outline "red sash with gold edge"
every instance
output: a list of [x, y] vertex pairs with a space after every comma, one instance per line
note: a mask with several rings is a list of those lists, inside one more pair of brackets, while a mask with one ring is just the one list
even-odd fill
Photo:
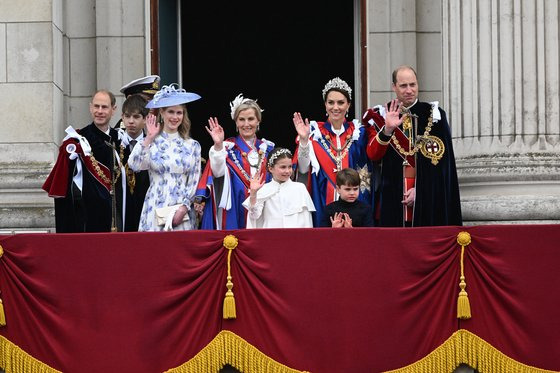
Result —
[[[401, 147], [406, 153], [410, 150], [409, 145], [409, 140], [407, 136], [403, 133], [401, 129], [397, 127], [393, 134]], [[390, 143], [391, 146], [394, 150], [403, 160], [407, 160], [409, 164], [413, 167], [415, 167], [415, 159], [414, 155], [410, 155], [405, 157], [397, 148], [394, 142], [393, 138], [391, 138]], [[379, 127], [376, 121], [372, 120], [373, 123], [378, 133], [383, 129]]]
[[93, 160], [93, 156], [86, 156], [83, 151], [79, 143], [75, 146], [77, 147], [76, 152], [79, 156], [88, 171], [95, 179], [97, 181], [110, 192], [111, 190], [111, 179], [112, 177], [110, 169], [103, 164], [99, 162]]
[[56, 162], [54, 166], [42, 187], [43, 190], [47, 191], [50, 197], [60, 198], [66, 196], [68, 186], [69, 166], [70, 162], [69, 155], [71, 154], [67, 149], [68, 146], [76, 146], [74, 151], [78, 156], [87, 170], [94, 178], [98, 182], [109, 192], [111, 189], [111, 172], [105, 165], [96, 161], [94, 162], [91, 156], [86, 156], [83, 151], [79, 142], [75, 138], [70, 138], [62, 143], [59, 149], [59, 154]]

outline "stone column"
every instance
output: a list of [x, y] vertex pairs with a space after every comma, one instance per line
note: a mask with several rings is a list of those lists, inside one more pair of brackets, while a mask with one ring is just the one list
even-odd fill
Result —
[[52, 213], [52, 202], [40, 188], [46, 176], [47, 170], [55, 155], [55, 150], [52, 143], [53, 123], [63, 121], [63, 111], [62, 11], [60, 0], [43, 1], [22, 0], [9, 5], [6, 1], [0, 13], [0, 112], [2, 114], [2, 137], [0, 141], [0, 229], [46, 227], [54, 225]]
[[[123, 99], [118, 89], [126, 83], [146, 74], [145, 31], [145, 1], [131, 0], [23, 0], [4, 4], [0, 13], [0, 112], [2, 116], [2, 137], [0, 141], [0, 231], [23, 230], [46, 230], [54, 228], [54, 203], [41, 188], [58, 154], [58, 147], [65, 135], [64, 130], [69, 124], [79, 129], [91, 122], [88, 106], [91, 95], [96, 89], [109, 89], [117, 95], [119, 109]], [[118, 109], [112, 123], [117, 121], [121, 113]]]
[[478, 0], [462, 2], [443, 0], [443, 94], [448, 111], [454, 139], [462, 201], [463, 215], [466, 224], [480, 224], [510, 222], [519, 223], [560, 223], [560, 168], [558, 160], [560, 155], [559, 88], [559, 8], [557, 0], [543, 0], [531, 1], [509, 0], [492, 1]]
[[441, 3], [433, 0], [369, 0], [368, 5], [368, 64], [370, 98], [366, 101], [369, 107], [388, 102], [394, 95], [391, 89], [391, 73], [398, 65], [409, 65], [415, 68], [418, 74], [419, 86], [420, 90], [419, 95], [423, 101], [441, 101], [442, 88], [441, 69]]

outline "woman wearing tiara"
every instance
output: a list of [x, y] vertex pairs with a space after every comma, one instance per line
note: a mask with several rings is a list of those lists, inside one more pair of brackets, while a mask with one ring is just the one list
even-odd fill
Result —
[[245, 98], [240, 93], [230, 104], [232, 118], [236, 125], [237, 136], [224, 140], [224, 131], [216, 118], [209, 118], [206, 129], [215, 144], [210, 148], [208, 162], [198, 185], [197, 196], [195, 200], [195, 209], [202, 214], [201, 229], [240, 229], [246, 227], [247, 211], [242, 205], [243, 201], [248, 197], [251, 179], [255, 174], [261, 175], [265, 179], [269, 181], [270, 177], [266, 169], [268, 153], [274, 148], [274, 144], [264, 139], [258, 139], [256, 135], [262, 119], [262, 110], [255, 100]]
[[325, 86], [322, 92], [327, 118], [325, 122], [320, 122], [305, 120], [299, 112], [294, 112], [293, 121], [298, 137], [295, 157], [297, 168], [297, 179], [307, 183], [316, 209], [314, 217], [314, 226], [318, 227], [326, 205], [337, 200], [339, 196], [336, 189], [336, 173], [345, 168], [352, 168], [359, 172], [360, 177], [359, 200], [365, 202], [374, 208], [375, 168], [367, 154], [366, 150], [370, 141], [374, 140], [375, 134], [369, 123], [361, 124], [358, 120], [348, 121], [347, 117], [351, 102], [351, 89], [345, 81], [337, 77], [329, 81]]

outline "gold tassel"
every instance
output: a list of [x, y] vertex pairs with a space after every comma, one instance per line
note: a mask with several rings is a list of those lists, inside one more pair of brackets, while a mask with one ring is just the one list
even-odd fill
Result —
[[4, 326], [6, 325], [6, 321], [4, 308], [2, 300], [0, 298], [0, 326]]
[[[223, 306], [223, 319], [236, 319], [236, 311], [235, 300], [234, 295], [232, 290], [233, 284], [231, 281], [232, 277], [228, 275], [227, 278], [227, 282], [226, 286], [228, 290], [227, 290], [224, 301]], [[229, 253], [228, 255], [228, 262], [229, 260]]]
[[237, 247], [238, 243], [238, 239], [233, 235], [227, 235], [223, 241], [223, 246], [228, 250], [227, 265], [227, 281], [226, 286], [227, 290], [224, 301], [223, 306], [223, 319], [236, 319], [236, 310], [234, 294], [232, 290], [233, 286], [232, 278], [231, 273], [231, 255], [233, 250]]
[[467, 292], [465, 291], [466, 285], [464, 273], [464, 253], [465, 247], [471, 243], [471, 235], [467, 232], [460, 232], [457, 237], [457, 241], [460, 246], [461, 244], [460, 273], [460, 282], [459, 286], [461, 290], [460, 290], [457, 302], [457, 319], [471, 319], [471, 310]]

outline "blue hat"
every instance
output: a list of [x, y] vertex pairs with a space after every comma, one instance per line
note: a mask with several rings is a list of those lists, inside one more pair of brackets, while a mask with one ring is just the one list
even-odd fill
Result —
[[198, 100], [202, 97], [195, 93], [187, 92], [183, 89], [180, 89], [176, 83], [174, 83], [168, 86], [164, 86], [155, 94], [153, 99], [149, 101], [146, 107], [150, 109], [168, 107], [187, 103]]

